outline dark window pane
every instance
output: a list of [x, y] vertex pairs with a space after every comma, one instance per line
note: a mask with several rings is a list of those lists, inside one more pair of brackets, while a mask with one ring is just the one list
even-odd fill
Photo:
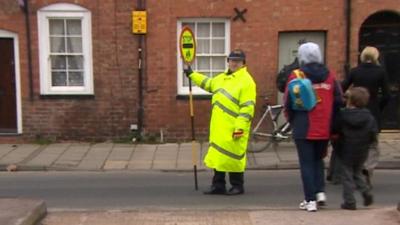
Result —
[[81, 20], [67, 20], [67, 34], [70, 35], [81, 35], [82, 32], [81, 27]]
[[210, 37], [210, 23], [198, 23], [197, 30], [197, 37]]
[[68, 69], [71, 70], [69, 69], [76, 70], [74, 69], [79, 70], [83, 69], [83, 56], [68, 56]]
[[215, 37], [225, 37], [225, 24], [223, 23], [213, 23], [212, 26], [212, 36]]
[[221, 54], [225, 53], [225, 41], [223, 40], [212, 40], [212, 53]]
[[82, 38], [80, 37], [67, 37], [67, 47], [68, 53], [82, 53]]
[[64, 72], [52, 72], [52, 86], [67, 86], [66, 77], [66, 73]]
[[197, 60], [198, 64], [197, 65], [197, 69], [200, 70], [208, 70], [212, 69], [210, 67], [210, 58], [208, 57], [198, 57]]
[[64, 53], [65, 51], [65, 41], [64, 37], [50, 37], [50, 49], [51, 53]]
[[83, 77], [83, 72], [69, 72], [69, 86], [84, 86]]
[[197, 40], [196, 52], [200, 54], [209, 54], [210, 52], [210, 40]]
[[66, 68], [66, 57], [64, 56], [55, 56], [54, 55], [50, 56], [51, 58], [51, 69], [56, 70], [65, 70]]
[[50, 35], [64, 35], [64, 20], [60, 19], [50, 19], [49, 22], [49, 31]]
[[224, 56], [220, 57], [212, 57], [212, 69], [214, 70], [223, 71], [225, 70], [226, 62], [226, 57]]

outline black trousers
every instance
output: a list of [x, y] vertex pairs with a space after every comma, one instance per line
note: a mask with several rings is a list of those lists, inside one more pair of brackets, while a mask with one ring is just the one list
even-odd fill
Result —
[[[243, 189], [244, 179], [244, 172], [228, 172], [229, 176], [229, 180], [232, 187], [237, 187], [235, 188]], [[226, 172], [222, 172], [214, 170], [214, 176], [212, 181], [212, 185], [217, 188], [219, 189], [223, 189], [227, 188], [224, 186], [226, 185], [225, 176]]]

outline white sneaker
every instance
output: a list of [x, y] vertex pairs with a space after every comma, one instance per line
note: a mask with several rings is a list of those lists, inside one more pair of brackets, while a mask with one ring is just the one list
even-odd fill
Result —
[[303, 210], [307, 210], [309, 212], [316, 212], [317, 210], [317, 202], [315, 201], [310, 201], [308, 202], [304, 200], [305, 201], [303, 201], [299, 204], [299, 208]]
[[309, 201], [306, 206], [306, 210], [309, 212], [316, 212], [317, 210], [317, 202], [315, 201]]
[[304, 200], [299, 204], [299, 208], [303, 210], [307, 209], [306, 208], [307, 202], [308, 201]]
[[325, 193], [324, 192], [320, 192], [316, 194], [316, 199], [318, 206], [325, 206], [326, 204], [326, 202], [327, 198]]

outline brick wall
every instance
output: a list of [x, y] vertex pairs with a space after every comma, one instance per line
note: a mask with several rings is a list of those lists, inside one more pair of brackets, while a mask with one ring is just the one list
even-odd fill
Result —
[[[32, 47], [34, 91], [34, 100], [30, 102], [29, 93], [29, 83], [27, 69], [26, 35], [25, 30], [24, 15], [14, 0], [3, 1], [11, 10], [3, 9], [0, 15], [0, 29], [6, 29], [19, 34], [22, 92], [23, 132], [23, 138], [30, 139], [39, 137], [55, 139], [94, 140], [101, 140], [121, 137], [129, 135], [130, 130], [129, 125], [136, 122], [137, 100], [137, 73], [137, 39], [131, 32], [131, 12], [135, 7], [136, 1], [126, 0], [70, 0], [65, 1], [43, 0], [30, 1], [30, 12]], [[57, 2], [61, 2], [77, 4], [89, 10], [92, 17], [92, 37], [94, 90], [95, 94], [93, 98], [69, 97], [50, 97], [44, 98], [40, 96], [39, 76], [37, 18], [37, 11], [44, 6]]]

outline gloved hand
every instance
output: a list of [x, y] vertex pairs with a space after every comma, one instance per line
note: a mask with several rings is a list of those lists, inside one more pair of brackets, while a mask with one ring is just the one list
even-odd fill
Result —
[[243, 136], [244, 134], [243, 130], [235, 130], [232, 135], [233, 138], [236, 139], [237, 139]]
[[186, 65], [186, 63], [184, 66], [184, 70], [183, 70], [186, 76], [189, 78], [190, 74], [194, 73], [193, 72], [193, 71], [190, 65]]

